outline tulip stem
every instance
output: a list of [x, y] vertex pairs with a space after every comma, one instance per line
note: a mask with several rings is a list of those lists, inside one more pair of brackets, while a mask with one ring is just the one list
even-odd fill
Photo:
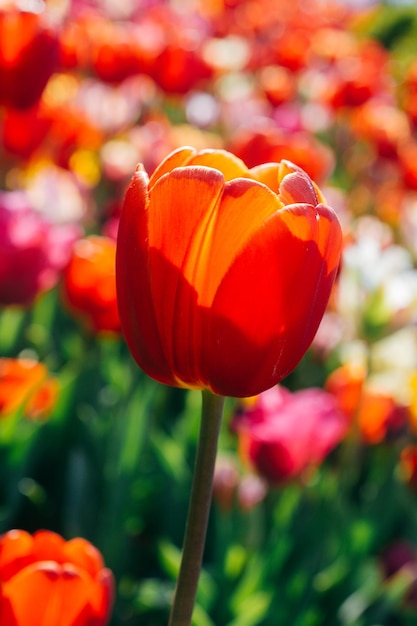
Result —
[[198, 446], [196, 455], [194, 473], [185, 532], [180, 569], [169, 622], [169, 626], [190, 626], [193, 612], [202, 562], [209, 516], [211, 505], [212, 489], [218, 441], [225, 399], [204, 389], [202, 403], [202, 413]]

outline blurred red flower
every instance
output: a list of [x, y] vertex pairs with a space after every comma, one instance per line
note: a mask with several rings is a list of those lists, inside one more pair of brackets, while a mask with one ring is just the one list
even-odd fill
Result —
[[1, 142], [6, 151], [13, 155], [27, 160], [43, 143], [49, 131], [53, 121], [46, 115], [43, 107], [37, 102], [34, 106], [23, 110], [8, 108], [4, 111], [2, 122], [1, 135]]
[[401, 476], [406, 483], [414, 490], [417, 490], [417, 445], [413, 443], [408, 444], [400, 451], [399, 465]]
[[0, 417], [5, 417], [20, 409], [26, 417], [32, 419], [47, 418], [56, 403], [59, 391], [59, 384], [57, 379], [49, 374], [47, 367], [43, 364], [33, 359], [25, 358], [0, 358]]
[[46, 12], [35, 13], [11, 8], [0, 10], [0, 104], [20, 109], [31, 107], [38, 101], [50, 77], [57, 67], [58, 63], [58, 41], [59, 37], [56, 28], [49, 24]]
[[21, 190], [11, 192], [0, 192], [0, 306], [11, 305], [29, 306], [37, 295], [53, 287], [56, 283], [62, 269], [68, 261], [70, 251], [74, 242], [80, 233], [79, 227], [73, 224], [56, 224], [49, 221], [31, 207], [27, 195]]
[[260, 475], [273, 484], [279, 484], [301, 475], [305, 470], [319, 465], [329, 453], [342, 439], [347, 431], [348, 421], [341, 411], [332, 395], [319, 388], [310, 388], [292, 393], [284, 388], [276, 386], [250, 400], [234, 418], [231, 425], [239, 439], [239, 449], [242, 459], [255, 469]]
[[324, 95], [325, 101], [335, 109], [348, 108], [354, 108], [363, 104], [371, 98], [388, 94], [393, 85], [388, 68], [389, 60], [389, 53], [375, 40], [369, 40], [357, 44], [356, 51], [352, 51], [349, 55], [340, 57], [327, 72], [327, 91]]
[[92, 331], [99, 332], [119, 333], [120, 329], [120, 323], [117, 304], [115, 274], [115, 265], [116, 243], [113, 239], [105, 236], [92, 235], [78, 241], [75, 246], [70, 260], [63, 274], [63, 293], [65, 302], [71, 312], [80, 317]]
[[227, 148], [251, 167], [268, 162], [278, 162], [285, 158], [298, 164], [312, 179], [320, 183], [330, 175], [334, 165], [334, 157], [330, 149], [318, 140], [310, 133], [304, 131], [292, 132], [287, 132], [279, 128], [273, 121], [262, 124], [258, 127], [248, 127], [238, 130], [228, 144]]
[[116, 265], [119, 310], [126, 339], [133, 356], [146, 373], [163, 383], [179, 387], [206, 388], [225, 396], [247, 396], [259, 393], [277, 383], [297, 365], [312, 341], [324, 312], [339, 265], [342, 239], [340, 224], [333, 210], [324, 204], [321, 193], [304, 171], [288, 162], [271, 163], [249, 170], [240, 159], [226, 151], [180, 148], [167, 157], [149, 179], [143, 168], [138, 167], [126, 195], [119, 226]]
[[76, 538], [67, 542], [56, 533], [44, 530], [35, 532], [33, 536], [22, 530], [12, 530], [0, 537], [0, 621], [3, 626], [104, 626], [108, 623], [113, 602], [114, 588], [113, 576], [110, 570], [104, 567], [102, 556], [95, 547], [83, 538]]

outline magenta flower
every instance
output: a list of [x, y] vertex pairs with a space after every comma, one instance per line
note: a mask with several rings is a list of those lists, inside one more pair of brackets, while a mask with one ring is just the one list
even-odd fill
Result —
[[252, 403], [247, 405], [237, 414], [232, 423], [232, 428], [239, 436], [239, 449], [244, 461], [248, 462], [254, 469], [270, 483], [279, 484], [302, 474], [304, 470], [319, 465], [329, 453], [341, 440], [345, 435], [348, 425], [346, 418], [338, 408], [334, 396], [318, 388], [311, 388], [292, 393], [283, 387], [276, 386], [255, 397]]
[[21, 191], [0, 192], [0, 306], [15, 305], [29, 306], [37, 295], [52, 288], [56, 283], [63, 268], [67, 263], [72, 246], [81, 233], [79, 226], [72, 224], [55, 224], [46, 220], [42, 214], [32, 209], [25, 193]]

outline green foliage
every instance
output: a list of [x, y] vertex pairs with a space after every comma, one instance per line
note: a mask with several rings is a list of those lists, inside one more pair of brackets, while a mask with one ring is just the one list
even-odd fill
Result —
[[[92, 541], [103, 553], [106, 563], [115, 573], [119, 589], [111, 626], [161, 626], [166, 623], [178, 569], [199, 424], [200, 394], [164, 388], [141, 374], [133, 363], [122, 341], [96, 340], [79, 334], [72, 322], [59, 316], [56, 294], [51, 294], [40, 304], [52, 324], [52, 334], [34, 333], [34, 316], [11, 315], [8, 310], [1, 316], [2, 352], [14, 351], [25, 336], [25, 345], [59, 366], [57, 373], [61, 388], [59, 401], [48, 421], [28, 421], [20, 412], [0, 422], [1, 468], [0, 524], [3, 531], [13, 527], [53, 529], [67, 537], [81, 535]], [[349, 439], [304, 483], [292, 483], [270, 492], [265, 500], [249, 511], [240, 509], [237, 500], [228, 511], [214, 504], [210, 521], [207, 544], [194, 619], [195, 626], [275, 626], [282, 623], [303, 626], [362, 626], [412, 624], [415, 617], [403, 601], [411, 582], [407, 572], [385, 581], [379, 557], [389, 543], [402, 538], [416, 541], [417, 511], [415, 496], [398, 474], [398, 445], [390, 442], [365, 448], [353, 439]], [[219, 450], [236, 456], [236, 440], [227, 427], [234, 401], [228, 401]], [[314, 379], [314, 362], [307, 358], [303, 368]]]

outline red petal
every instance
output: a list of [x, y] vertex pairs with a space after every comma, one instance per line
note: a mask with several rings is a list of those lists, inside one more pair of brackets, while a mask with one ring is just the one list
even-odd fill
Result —
[[109, 619], [114, 601], [115, 591], [115, 584], [112, 572], [107, 568], [102, 569], [97, 578], [96, 587], [96, 595], [92, 598], [91, 603], [94, 616], [88, 626], [105, 626]]
[[127, 191], [119, 225], [116, 256], [116, 277], [119, 311], [124, 334], [132, 354], [140, 366], [151, 376], [167, 384], [175, 384], [165, 358], [159, 335], [152, 303], [152, 297], [148, 237], [148, 213], [149, 209], [148, 180], [145, 172], [138, 170], [135, 174]]
[[59, 535], [53, 532], [45, 530], [34, 532], [33, 539], [33, 556], [35, 561], [54, 561], [58, 563], [64, 563], [64, 555], [63, 551], [65, 544], [64, 539]]
[[195, 338], [199, 333], [196, 312], [198, 297], [196, 288], [204, 278], [216, 208], [224, 185], [224, 179], [221, 173], [211, 168], [195, 167], [177, 168], [169, 175], [159, 180], [151, 192], [150, 201], [148, 245], [150, 252], [149, 271], [152, 278], [151, 291], [159, 337], [169, 369], [178, 374], [177, 384], [199, 385], [198, 353], [195, 349]]
[[6, 581], [21, 569], [33, 561], [32, 549], [33, 547], [33, 539], [31, 535], [25, 531], [21, 530], [11, 530], [2, 536], [0, 542], [0, 579], [2, 583]]
[[254, 395], [276, 384], [294, 368], [310, 345], [322, 317], [337, 270], [341, 245], [341, 228], [333, 212], [325, 207], [317, 209], [310, 206], [298, 206], [275, 213], [264, 226], [257, 231], [230, 268], [218, 290], [211, 311], [207, 311], [207, 328], [203, 362], [205, 379], [216, 393], [231, 396], [247, 396]]
[[43, 562], [31, 565], [21, 571], [7, 583], [3, 586], [3, 601], [13, 614], [18, 626], [86, 626], [88, 623], [86, 618], [90, 615], [89, 599], [95, 591], [93, 581], [74, 569], [62, 568], [54, 562]]
[[206, 242], [208, 247], [204, 270], [193, 284], [198, 293], [198, 303], [203, 306], [211, 306], [217, 290], [231, 264], [253, 235], [267, 219], [282, 208], [277, 196], [268, 189], [253, 180], [240, 178], [232, 181], [225, 185], [221, 201], [215, 216], [210, 234], [210, 240]]

